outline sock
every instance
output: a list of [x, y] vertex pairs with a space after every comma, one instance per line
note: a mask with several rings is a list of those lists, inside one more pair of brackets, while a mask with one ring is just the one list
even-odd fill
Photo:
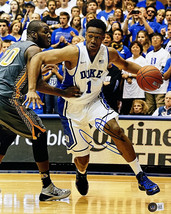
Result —
[[77, 171], [81, 174], [85, 174], [86, 172], [86, 170], [82, 172], [77, 168]]
[[40, 172], [42, 182], [43, 186], [43, 188], [45, 188], [49, 186], [52, 182], [50, 178], [49, 171], [49, 170], [45, 172]]
[[128, 163], [134, 172], [136, 176], [139, 172], [143, 172], [142, 171], [141, 167], [137, 158], [133, 161]]

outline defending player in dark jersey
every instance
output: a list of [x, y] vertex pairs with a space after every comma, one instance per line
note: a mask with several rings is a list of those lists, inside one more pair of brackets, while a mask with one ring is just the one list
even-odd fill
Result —
[[[51, 37], [49, 27], [44, 22], [38, 21], [32, 21], [29, 25], [27, 31], [27, 41], [23, 42], [17, 42], [10, 46], [0, 61], [0, 132], [0, 163], [5, 155], [8, 148], [15, 139], [17, 134], [28, 138], [32, 141], [32, 145], [34, 157], [35, 160], [41, 175], [41, 179], [43, 184], [42, 191], [39, 198], [42, 201], [58, 199], [64, 198], [70, 195], [70, 190], [60, 189], [54, 186], [50, 178], [49, 171], [49, 164], [47, 148], [47, 139], [46, 130], [39, 117], [31, 109], [27, 108], [23, 105], [25, 95], [27, 91], [28, 79], [28, 72], [30, 68], [30, 61], [33, 56], [41, 51], [41, 48], [48, 48], [50, 45]], [[41, 92], [59, 96], [69, 97], [79, 94], [79, 90], [74, 86], [67, 90], [63, 90], [52, 87], [42, 80], [41, 75], [39, 75], [37, 86], [37, 90]], [[39, 100], [42, 105], [43, 103]]]

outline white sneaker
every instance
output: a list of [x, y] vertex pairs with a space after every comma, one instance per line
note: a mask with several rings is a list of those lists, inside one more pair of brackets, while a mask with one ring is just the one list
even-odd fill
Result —
[[40, 195], [39, 198], [40, 201], [49, 201], [62, 199], [68, 197], [71, 193], [71, 191], [67, 189], [63, 189], [57, 188], [52, 182], [48, 187], [44, 188], [43, 187]]

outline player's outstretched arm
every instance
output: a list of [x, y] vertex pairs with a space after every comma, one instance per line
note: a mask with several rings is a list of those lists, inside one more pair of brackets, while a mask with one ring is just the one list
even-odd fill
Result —
[[[74, 68], [77, 64], [78, 56], [78, 48], [75, 46], [69, 45], [71, 46], [64, 47], [66, 48], [52, 50], [39, 53], [32, 57], [28, 67], [28, 88], [27, 99], [28, 103], [37, 103], [38, 107], [39, 106], [40, 100], [38, 96], [36, 93], [38, 81], [39, 74], [40, 76], [41, 68], [42, 64], [57, 64], [64, 61], [68, 64], [67, 65], [69, 68], [70, 69]], [[64, 91], [58, 89], [58, 92], [52, 89], [46, 87], [46, 92], [44, 90], [44, 93], [52, 94], [53, 95], [58, 93], [58, 96], [62, 96], [67, 92], [62, 92]], [[40, 84], [39, 86], [39, 90], [43, 90], [41, 89], [40, 88]], [[68, 95], [66, 94], [65, 94], [66, 96]]]
[[121, 70], [123, 69], [124, 70], [131, 73], [136, 74], [139, 70], [141, 67], [141, 66], [135, 63], [125, 60], [121, 57], [119, 55], [117, 51], [113, 48], [108, 47], [110, 48], [108, 48], [109, 52], [109, 62], [113, 63], [115, 65]]

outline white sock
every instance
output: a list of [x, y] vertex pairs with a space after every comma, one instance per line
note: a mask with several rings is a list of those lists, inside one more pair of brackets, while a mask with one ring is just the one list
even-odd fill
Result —
[[83, 171], [80, 171], [77, 167], [78, 172], [82, 174], [85, 174], [86, 172], [86, 170], [82, 172]]
[[139, 172], [142, 172], [142, 169], [137, 158], [133, 161], [132, 162], [128, 162], [128, 163], [134, 172], [136, 176]]

